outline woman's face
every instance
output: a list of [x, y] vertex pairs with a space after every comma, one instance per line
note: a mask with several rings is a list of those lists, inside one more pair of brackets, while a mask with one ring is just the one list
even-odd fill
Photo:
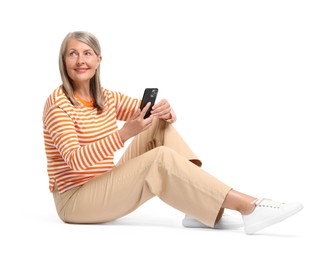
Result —
[[101, 61], [101, 56], [97, 56], [96, 54], [90, 46], [82, 42], [75, 39], [70, 39], [67, 44], [67, 49], [65, 54], [65, 58], [66, 70], [69, 76], [72, 80], [75, 86], [83, 84], [89, 83], [90, 79], [95, 75], [95, 72], [99, 65]]

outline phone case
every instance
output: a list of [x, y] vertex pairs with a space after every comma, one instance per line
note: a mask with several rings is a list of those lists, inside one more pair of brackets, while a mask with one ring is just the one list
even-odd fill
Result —
[[144, 119], [149, 117], [151, 114], [152, 107], [155, 103], [158, 92], [158, 88], [146, 88], [143, 95], [142, 102], [140, 108], [141, 110], [145, 107], [147, 103], [151, 102], [151, 104], [149, 108], [144, 117]]

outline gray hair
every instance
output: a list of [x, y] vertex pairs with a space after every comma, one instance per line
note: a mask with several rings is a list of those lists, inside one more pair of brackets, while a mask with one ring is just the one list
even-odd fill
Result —
[[[82, 31], [74, 31], [76, 32], [71, 32], [67, 34], [63, 41], [61, 45], [59, 56], [59, 67], [62, 80], [62, 88], [65, 94], [70, 101], [75, 107], [79, 105], [78, 101], [74, 97], [74, 88], [71, 80], [66, 70], [65, 57], [65, 53], [66, 55], [68, 41], [71, 39], [75, 39], [84, 43], [91, 47], [97, 56], [101, 56], [101, 48], [98, 39], [92, 34], [88, 32]], [[102, 112], [104, 105], [104, 99], [101, 88], [100, 77], [100, 66], [97, 67], [94, 77], [90, 81], [90, 94], [94, 100], [94, 107], [97, 108], [98, 112]]]

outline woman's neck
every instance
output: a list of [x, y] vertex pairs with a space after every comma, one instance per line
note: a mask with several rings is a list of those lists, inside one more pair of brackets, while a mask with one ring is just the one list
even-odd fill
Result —
[[81, 98], [87, 101], [91, 101], [92, 98], [90, 94], [90, 89], [88, 84], [83, 84], [85, 85], [74, 85], [74, 94], [78, 95]]

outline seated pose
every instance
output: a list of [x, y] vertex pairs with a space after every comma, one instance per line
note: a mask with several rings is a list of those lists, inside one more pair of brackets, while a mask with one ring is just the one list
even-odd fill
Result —
[[[48, 167], [49, 187], [53, 195], [58, 216], [66, 223], [100, 223], [107, 222], [120, 218], [133, 211], [149, 199], [158, 196], [161, 200], [185, 214], [183, 225], [187, 227], [203, 227], [220, 228], [235, 227], [234, 221], [228, 221], [223, 216], [224, 208], [241, 212], [245, 234], [252, 234], [289, 217], [300, 211], [304, 207], [299, 203], [280, 203], [267, 199], [254, 197], [237, 191], [201, 169], [201, 162], [172, 125], [176, 120], [176, 116], [168, 101], [163, 99], [153, 105], [151, 116], [144, 119], [145, 114], [151, 104], [149, 103], [140, 111], [141, 99], [132, 97], [101, 87], [100, 76], [101, 49], [97, 38], [90, 33], [79, 31], [69, 33], [62, 42], [59, 57], [59, 62], [62, 84], [51, 93], [45, 104], [43, 116], [44, 138]], [[114, 164], [114, 153], [124, 147], [125, 142], [134, 137], [118, 163]], [[118, 130], [117, 120], [125, 121], [123, 126]]]

